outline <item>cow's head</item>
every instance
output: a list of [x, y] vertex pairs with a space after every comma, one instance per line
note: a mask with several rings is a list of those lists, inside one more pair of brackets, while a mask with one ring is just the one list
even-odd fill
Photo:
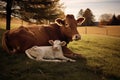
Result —
[[65, 19], [59, 19], [61, 18], [56, 19], [56, 23], [60, 26], [61, 26], [62, 33], [71, 41], [74, 40], [80, 40], [81, 38], [81, 37], [77, 30], [77, 23], [83, 23], [83, 22], [85, 18], [83, 18], [83, 17], [76, 20], [75, 19], [73, 15], [67, 14], [69, 15], [66, 15]]

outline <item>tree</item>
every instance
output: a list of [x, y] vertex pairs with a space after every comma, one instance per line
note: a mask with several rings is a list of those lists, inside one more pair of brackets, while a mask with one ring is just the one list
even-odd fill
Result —
[[[0, 14], [4, 15], [5, 13], [6, 17], [6, 30], [10, 30], [11, 17], [12, 9], [11, 11], [12, 4], [14, 0], [1, 0], [0, 3], [0, 11], [1, 13]], [[5, 10], [6, 10], [6, 11], [5, 12]]]
[[117, 25], [120, 25], [120, 15], [117, 16], [117, 17], [119, 24]]
[[115, 15], [115, 13], [112, 18], [109, 22], [110, 22], [110, 25], [120, 25], [120, 21], [118, 16], [118, 19]]
[[20, 10], [15, 10], [13, 14], [13, 15], [18, 17], [25, 21], [30, 22], [34, 22], [39, 23], [45, 20], [49, 20], [52, 21], [58, 17], [60, 16], [64, 16], [64, 13], [61, 8], [63, 6], [59, 4], [59, 0], [20, 0], [22, 1], [17, 0], [15, 4], [20, 7]]
[[84, 13], [83, 9], [79, 9], [81, 10], [78, 12], [77, 18], [82, 17], [83, 17], [83, 13]]
[[118, 20], [120, 20], [120, 15], [117, 16]]
[[95, 22], [94, 16], [92, 12], [88, 7], [83, 13], [83, 10], [80, 10], [79, 14], [80, 13], [81, 16], [82, 14], [82, 17], [85, 17], [85, 21], [83, 22], [82, 26], [93, 26], [94, 24], [94, 20]]
[[11, 22], [10, 23], [11, 19], [11, 13], [12, 13], [11, 9], [13, 0], [7, 0], [6, 11], [6, 30], [10, 30], [10, 24]]
[[112, 14], [102, 14], [99, 19], [100, 21], [99, 25], [109, 25], [111, 23], [109, 22], [112, 18]]

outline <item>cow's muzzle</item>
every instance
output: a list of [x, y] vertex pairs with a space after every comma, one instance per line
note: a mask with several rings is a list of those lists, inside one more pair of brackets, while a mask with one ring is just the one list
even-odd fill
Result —
[[81, 40], [81, 36], [79, 34], [75, 34], [72, 39], [76, 41], [77, 40]]

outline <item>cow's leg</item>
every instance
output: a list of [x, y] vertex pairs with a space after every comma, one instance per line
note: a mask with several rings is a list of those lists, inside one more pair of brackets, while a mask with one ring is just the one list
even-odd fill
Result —
[[65, 46], [63, 47], [62, 47], [64, 55], [64, 56], [75, 59], [78, 58], [85, 58], [80, 54], [78, 54], [73, 52], [68, 48]]
[[38, 61], [43, 61], [44, 60], [41, 56], [37, 56], [36, 59]]

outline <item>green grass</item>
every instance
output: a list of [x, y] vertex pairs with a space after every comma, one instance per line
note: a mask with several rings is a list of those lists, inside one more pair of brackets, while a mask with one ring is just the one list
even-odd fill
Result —
[[87, 65], [91, 67], [90, 69], [92, 69], [96, 71], [98, 71], [106, 76], [110, 76], [114, 77], [112, 76], [116, 77], [114, 76], [120, 77], [120, 38], [114, 37], [105, 36], [95, 35], [84, 35], [83, 34], [82, 39], [81, 41], [75, 41], [69, 44], [68, 47], [72, 50], [77, 53], [81, 53], [83, 56], [87, 58]]
[[[120, 80], [120, 57], [120, 38], [111, 37], [107, 36], [89, 35], [82, 35], [82, 40], [79, 41], [75, 41], [71, 42], [68, 46], [72, 51], [82, 55], [87, 59], [77, 59], [77, 62], [73, 63], [69, 62], [65, 63], [60, 63], [42, 62], [38, 62], [31, 60], [24, 54], [17, 54], [11, 55], [2, 50], [1, 43], [0, 46], [0, 80]], [[0, 40], [1, 42], [2, 33], [5, 31], [2, 29], [0, 29]]]

